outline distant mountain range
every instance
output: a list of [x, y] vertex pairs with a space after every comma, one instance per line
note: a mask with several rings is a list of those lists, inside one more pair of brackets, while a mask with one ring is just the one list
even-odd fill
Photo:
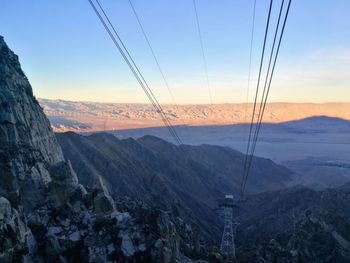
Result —
[[[350, 181], [350, 121], [344, 119], [324, 116], [315, 116], [308, 118], [280, 123], [265, 123], [262, 125], [256, 150], [256, 155], [271, 159], [275, 162], [284, 165], [300, 175], [300, 183], [304, 185], [318, 190], [330, 187], [336, 187]], [[205, 144], [227, 146], [245, 153], [249, 128], [249, 124], [237, 124], [235, 125], [182, 126], [175, 127], [178, 133], [184, 143], [194, 145]], [[119, 138], [129, 138], [127, 137], [139, 138], [147, 134], [159, 137], [169, 141], [173, 141], [166, 128], [161, 127], [151, 128], [133, 129], [114, 131], [108, 131]]]
[[[148, 104], [132, 104], [110, 103], [84, 102], [78, 102], [59, 100], [38, 99], [40, 104], [49, 118], [53, 127], [56, 132], [71, 131], [89, 131], [118, 130], [151, 127], [163, 126], [158, 114], [152, 106]], [[253, 104], [224, 104], [202, 105], [193, 104], [191, 105], [164, 105], [162, 106], [166, 114], [174, 125], [185, 125], [194, 126], [239, 124], [249, 122]], [[319, 104], [309, 103], [271, 103], [266, 106], [264, 117], [264, 122], [273, 123], [277, 123], [291, 121], [321, 115], [341, 118], [346, 119], [350, 119], [350, 103], [323, 103]]]
[[[336, 187], [350, 181], [350, 120], [350, 103], [327, 103], [323, 104], [301, 103], [271, 103], [267, 107], [256, 150], [256, 155], [270, 159], [277, 163], [284, 165], [300, 175], [299, 183], [318, 190], [330, 187]], [[125, 140], [130, 137], [137, 139], [147, 135], [155, 136], [167, 141], [174, 142], [169, 133], [160, 121], [158, 115], [150, 105], [140, 104], [122, 104], [66, 101], [41, 99], [40, 104], [44, 109], [53, 127], [56, 132], [73, 131], [88, 134], [92, 132], [103, 130]], [[242, 152], [246, 151], [249, 126], [245, 121], [250, 119], [251, 105], [239, 104], [215, 104], [213, 105], [164, 105], [164, 109], [173, 124], [182, 141], [186, 144], [193, 145], [199, 145], [203, 144], [227, 146]], [[342, 165], [329, 165], [333, 163]]]
[[341, 118], [325, 116], [314, 116], [303, 119], [290, 121], [282, 123], [281, 126], [288, 128], [295, 132], [299, 131], [300, 132], [317, 132], [321, 133], [336, 132], [342, 132], [346, 133], [350, 132], [350, 120], [348, 120]]

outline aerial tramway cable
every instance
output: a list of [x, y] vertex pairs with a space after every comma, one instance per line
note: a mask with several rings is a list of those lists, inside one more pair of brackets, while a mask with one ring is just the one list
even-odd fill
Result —
[[[269, 60], [268, 67], [265, 78], [264, 86], [259, 107], [259, 112], [257, 118], [253, 139], [253, 142], [251, 147], [249, 156], [247, 157], [247, 161], [246, 168], [244, 172], [244, 178], [248, 176], [248, 166], [250, 169], [250, 165], [252, 161], [254, 152], [255, 150], [256, 141], [258, 130], [257, 126], [258, 127], [261, 115], [261, 113], [265, 96], [266, 90], [266, 85], [268, 80], [268, 76], [269, 76], [272, 58], [274, 51], [276, 40], [277, 35], [279, 27], [280, 20], [282, 12], [284, 1], [285, 0], [282, 0], [278, 18], [277, 25], [275, 31], [272, 47]], [[246, 180], [247, 179], [244, 180], [243, 191], [244, 191]]]
[[255, 116], [255, 112], [257, 101], [260, 81], [262, 69], [264, 58], [266, 44], [268, 32], [270, 21], [271, 12], [272, 8], [273, 0], [271, 0], [270, 3], [267, 21], [266, 23], [264, 39], [262, 53], [260, 63], [258, 78], [255, 95], [253, 109], [250, 126], [246, 152], [244, 163], [242, 179], [241, 186], [241, 197], [243, 194], [243, 188], [244, 182], [246, 179], [246, 173], [248, 158], [249, 151], [252, 132]]
[[[88, 0], [91, 6], [105, 29], [130, 69], [138, 82], [142, 88], [153, 106], [159, 114], [166, 127], [167, 127], [171, 135], [174, 139], [177, 144], [182, 144], [182, 142], [175, 130], [170, 121], [164, 112], [162, 108], [141, 72], [127, 49], [103, 8], [98, 0], [95, 1], [99, 7], [102, 12], [105, 19], [102, 16], [100, 12], [96, 7], [92, 0]], [[107, 22], [109, 25], [108, 27]]]
[[242, 181], [241, 195], [243, 195], [245, 190], [247, 179], [248, 178], [253, 159], [256, 146], [261, 126], [269, 93], [274, 72], [278, 56], [282, 39], [284, 33], [285, 27], [289, 12], [291, 3], [291, 0], [289, 0], [287, 8], [284, 17], [283, 25], [280, 34], [277, 49], [275, 53], [272, 69], [270, 74], [270, 68], [277, 36], [280, 24], [280, 20], [282, 12], [284, 5], [284, 0], [282, 0], [278, 20], [276, 27], [273, 43], [272, 49], [270, 55], [269, 63], [267, 72], [265, 80], [264, 89], [261, 100], [259, 112], [254, 135], [251, 151], [249, 158], [245, 167], [245, 174], [243, 182]]
[[160, 64], [148, 37], [137, 12], [132, 2], [132, 0], [129, 0], [129, 3], [131, 8], [140, 28], [145, 39], [147, 43], [152, 55], [154, 59], [158, 69], [161, 75], [165, 85], [168, 91], [173, 103], [177, 106], [177, 104], [169, 85], [164, 73], [163, 69], [161, 68]]
[[[278, 32], [281, 18], [281, 15], [283, 10], [284, 2], [286, 0], [282, 0], [281, 3], [278, 19], [277, 24], [275, 31], [274, 36], [272, 47], [270, 54], [267, 72], [266, 73], [263, 91], [262, 93], [261, 100], [259, 107], [259, 111], [257, 119], [257, 123], [259, 123], [262, 116], [262, 112], [263, 104], [266, 92], [267, 84], [269, 78], [271, 66], [272, 58], [275, 50], [275, 46]], [[254, 137], [254, 139], [257, 135], [257, 129], [258, 131], [257, 127], [255, 130]]]
[[100, 3], [99, 0], [95, 0], [99, 6], [104, 15], [108, 22], [108, 23], [117, 37], [125, 51], [131, 61], [137, 72], [141, 78], [143, 84], [151, 98], [151, 101], [160, 115], [161, 115], [163, 121], [178, 144], [182, 144], [182, 143], [176, 132], [170, 122], [163, 110], [157, 99], [139, 69], [134, 60], [130, 54], [128, 50], [124, 44], [116, 30]]
[[204, 49], [204, 45], [203, 40], [202, 33], [200, 25], [197, 7], [196, 0], [193, 0], [193, 5], [194, 9], [195, 17], [197, 28], [198, 34], [201, 50], [202, 57], [206, 80], [206, 82], [208, 90], [210, 102], [211, 105], [213, 103], [211, 90], [208, 72], [207, 61]]
[[[256, 0], [254, 0], [252, 16], [252, 24], [250, 38], [250, 43], [249, 58], [248, 75], [246, 95], [245, 113], [244, 118], [244, 123], [247, 123], [247, 115], [249, 99], [249, 94], [251, 78], [252, 57], [253, 44], [254, 40], [255, 21], [256, 13]], [[244, 163], [244, 168], [242, 174], [242, 178], [241, 187], [242, 189], [243, 182], [245, 175], [245, 173], [246, 159]], [[247, 157], [247, 153], [246, 156], [244, 157]]]
[[252, 15], [252, 25], [250, 39], [250, 46], [249, 57], [248, 76], [247, 88], [246, 95], [246, 99], [245, 112], [244, 121], [246, 124], [247, 120], [247, 112], [249, 97], [249, 93], [251, 77], [252, 58], [252, 54], [254, 38], [255, 25], [256, 7], [256, 0], [254, 0], [253, 10]]

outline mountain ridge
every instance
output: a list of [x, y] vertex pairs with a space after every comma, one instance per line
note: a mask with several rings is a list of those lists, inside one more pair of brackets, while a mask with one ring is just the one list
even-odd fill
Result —
[[[140, 198], [146, 202], [158, 204], [166, 210], [170, 210], [191, 222], [196, 222], [209, 232], [211, 236], [218, 238], [220, 222], [214, 210], [217, 208], [217, 200], [221, 198], [228, 193], [233, 193], [238, 195], [244, 159], [244, 155], [228, 147], [205, 145], [196, 146], [184, 145], [178, 146], [156, 137], [147, 135], [136, 140], [131, 138], [121, 140], [110, 134], [104, 133], [97, 133], [87, 136], [80, 135], [70, 132], [55, 134], [63, 150], [65, 158], [70, 160], [80, 181], [89, 186], [104, 184], [113, 197], [128, 196]], [[266, 190], [280, 189], [292, 183], [293, 174], [287, 169], [274, 163], [269, 160], [256, 157], [254, 159], [247, 191], [256, 193]]]

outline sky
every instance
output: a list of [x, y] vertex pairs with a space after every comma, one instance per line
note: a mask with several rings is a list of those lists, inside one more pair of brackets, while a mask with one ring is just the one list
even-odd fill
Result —
[[[23, 69], [32, 84], [35, 96], [42, 98], [87, 101], [138, 103], [148, 103], [147, 98], [99, 22], [87, 0], [31, 0], [1, 0], [0, 19], [0, 33], [13, 51], [18, 54]], [[350, 0], [292, 0], [292, 3], [269, 97], [269, 102], [350, 102], [350, 21], [349, 16]], [[248, 89], [249, 54], [254, 0], [196, 0], [212, 95], [213, 103], [241, 103], [248, 101], [253, 101], [269, 3], [269, 0], [257, 0], [250, 85]], [[168, 82], [177, 103], [210, 103], [209, 96], [192, 0], [132, 0]], [[100, 0], [129, 50], [160, 103], [171, 103], [170, 96], [129, 4], [129, 0]], [[272, 22], [276, 21], [278, 6], [281, 0], [275, 0], [272, 15]]]

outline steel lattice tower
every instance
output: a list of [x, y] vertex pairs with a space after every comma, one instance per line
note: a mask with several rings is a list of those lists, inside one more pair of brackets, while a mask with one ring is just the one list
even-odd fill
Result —
[[233, 221], [234, 207], [236, 207], [235, 203], [234, 205], [234, 200], [232, 195], [226, 195], [224, 200], [220, 202], [219, 206], [223, 209], [224, 215], [224, 228], [221, 243], [220, 249], [224, 252], [233, 257], [235, 257], [235, 252], [234, 233], [236, 225]]

